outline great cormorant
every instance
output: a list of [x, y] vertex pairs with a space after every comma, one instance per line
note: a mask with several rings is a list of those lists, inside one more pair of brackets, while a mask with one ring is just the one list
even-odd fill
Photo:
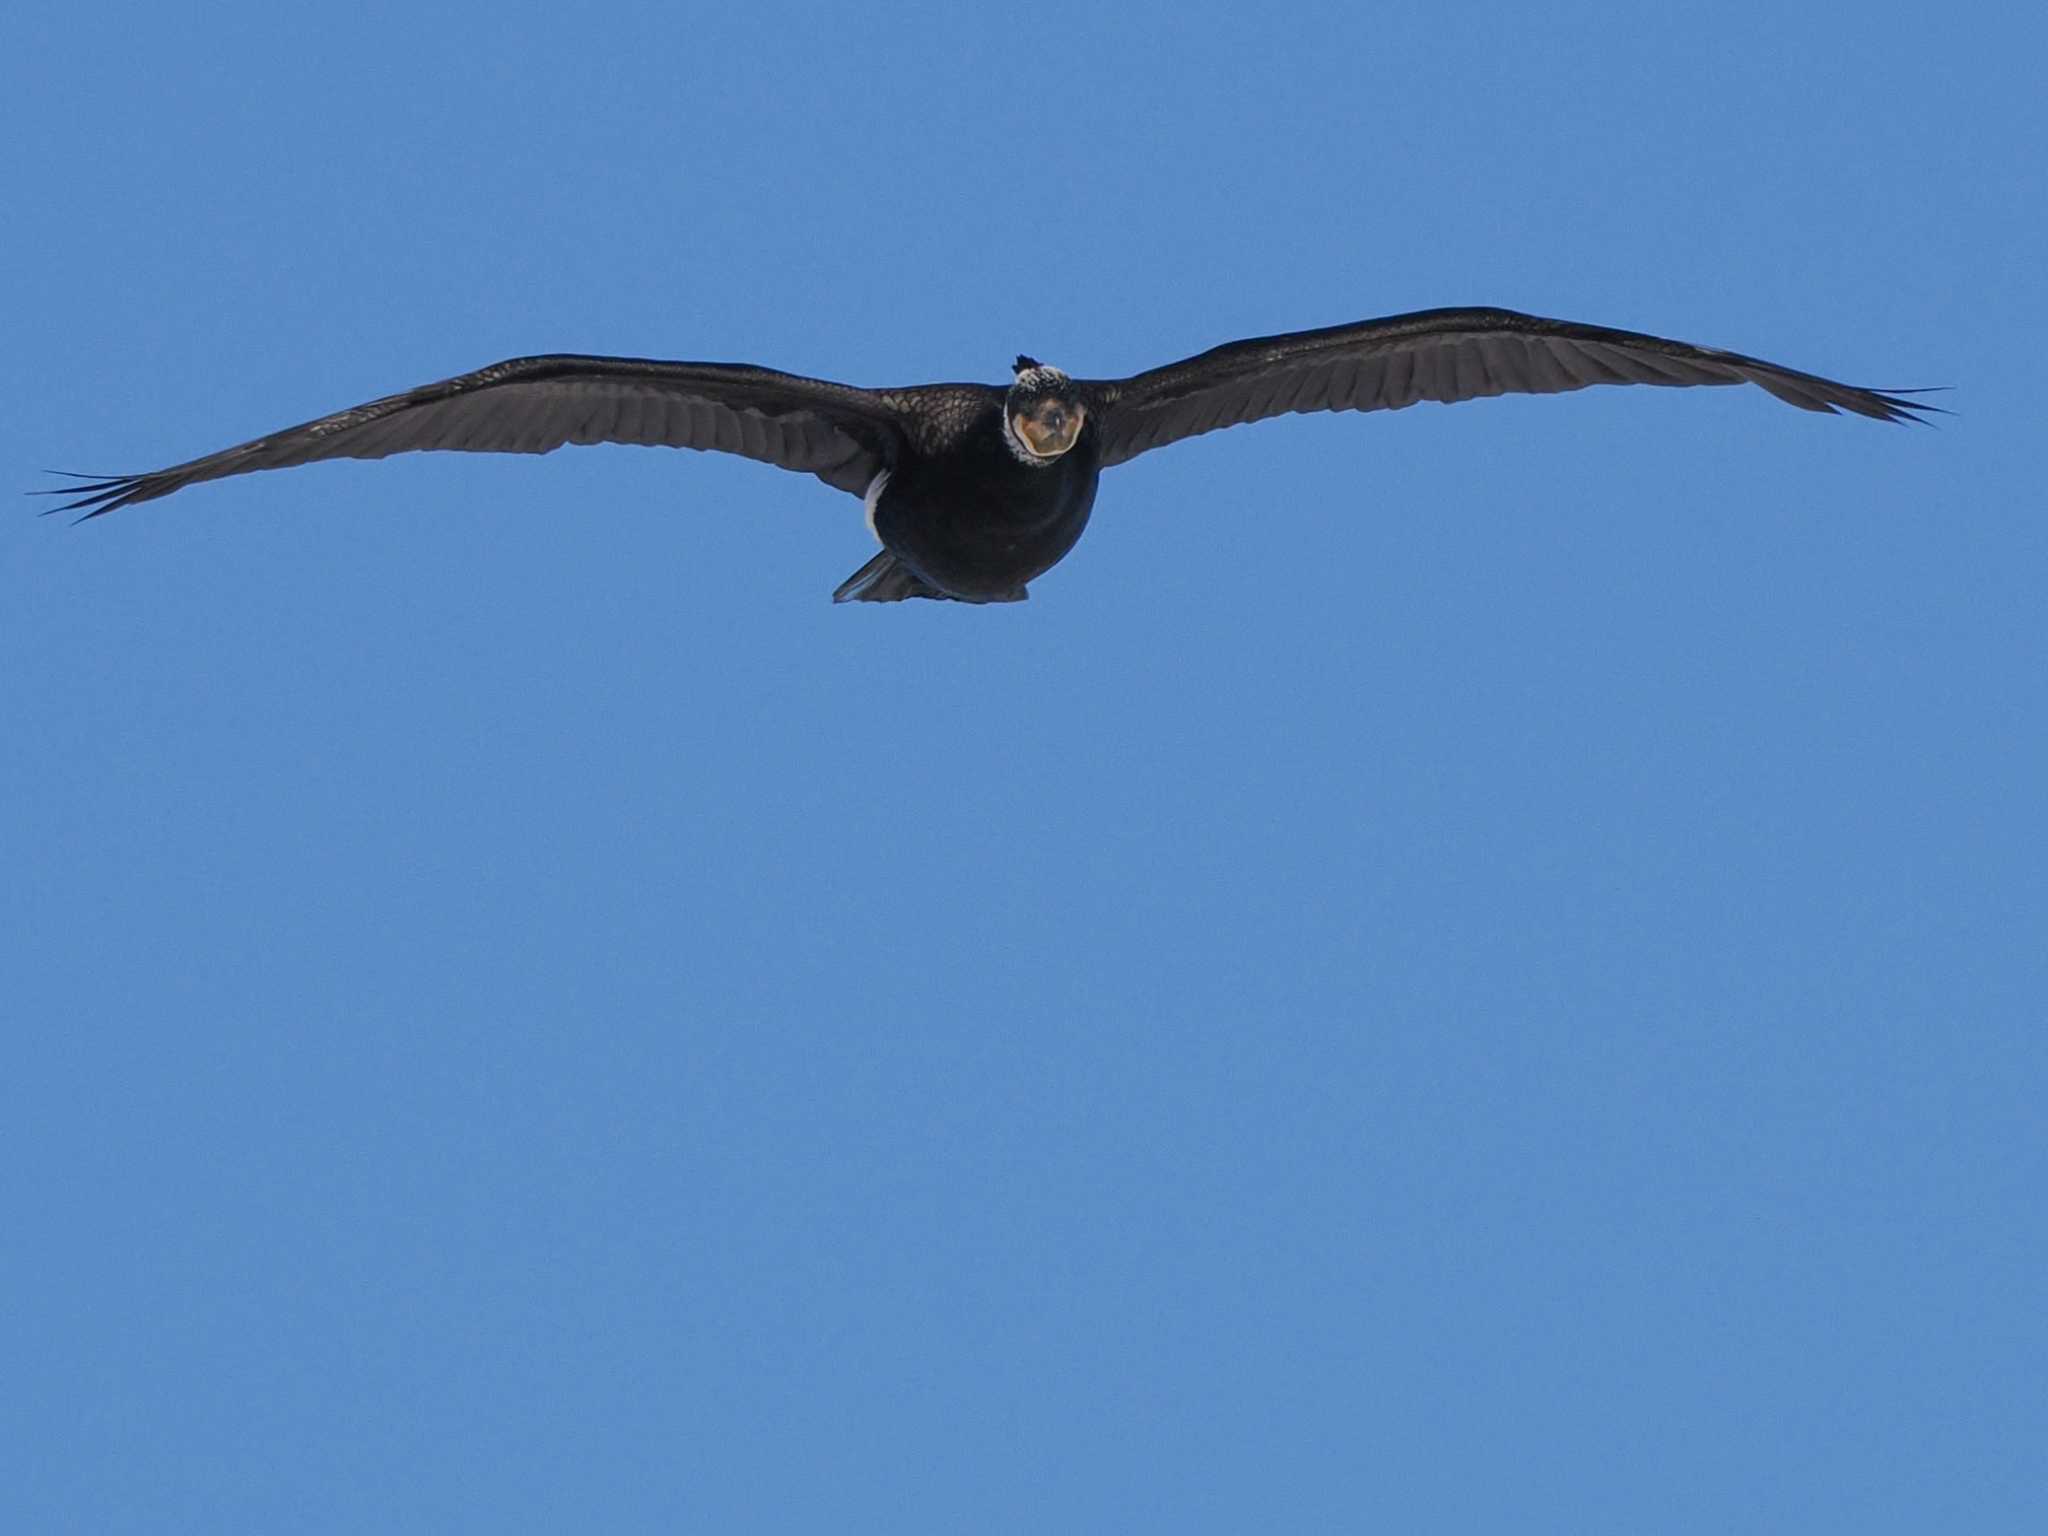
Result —
[[546, 453], [566, 443], [624, 442], [730, 452], [816, 477], [861, 499], [881, 551], [835, 591], [835, 601], [893, 601], [913, 596], [999, 603], [1025, 599], [1026, 584], [1064, 558], [1086, 527], [1101, 470], [1192, 435], [1289, 412], [1393, 409], [1495, 395], [1564, 392], [1598, 384], [1707, 385], [1754, 383], [1786, 403], [1817, 412], [1847, 411], [1884, 421], [1918, 420], [1933, 408], [1891, 392], [1854, 387], [1750, 357], [1643, 334], [1492, 309], [1442, 309], [1231, 343], [1125, 379], [1079, 379], [1020, 355], [1009, 387], [962, 383], [870, 390], [743, 365], [555, 355], [516, 359], [378, 400], [150, 474], [84, 479], [61, 508], [92, 517], [215, 478], [336, 458], [374, 458], [414, 450]]

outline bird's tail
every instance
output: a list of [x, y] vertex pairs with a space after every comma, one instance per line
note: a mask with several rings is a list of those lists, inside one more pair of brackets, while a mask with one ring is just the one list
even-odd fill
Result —
[[942, 598], [946, 595], [929, 585], [900, 563], [894, 554], [884, 549], [839, 586], [832, 597], [835, 603], [852, 601], [881, 602], [898, 601], [913, 597]]

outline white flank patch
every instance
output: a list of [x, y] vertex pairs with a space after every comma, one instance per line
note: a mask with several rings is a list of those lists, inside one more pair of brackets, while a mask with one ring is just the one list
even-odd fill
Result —
[[880, 543], [880, 537], [875, 526], [875, 519], [880, 498], [891, 477], [891, 471], [884, 467], [871, 481], [864, 494], [864, 512], [866, 524], [870, 533]]

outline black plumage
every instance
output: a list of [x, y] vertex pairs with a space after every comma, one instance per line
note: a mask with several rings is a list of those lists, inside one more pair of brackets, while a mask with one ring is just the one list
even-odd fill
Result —
[[60, 508], [93, 517], [210, 479], [337, 458], [375, 458], [415, 450], [546, 453], [566, 443], [622, 442], [724, 451], [807, 474], [863, 499], [882, 552], [839, 588], [835, 600], [887, 601], [916, 596], [986, 602], [1024, 599], [1027, 583], [1063, 558], [1086, 527], [1101, 469], [1197, 434], [1290, 412], [1400, 409], [1422, 400], [1452, 402], [1505, 393], [1557, 393], [1599, 384], [1706, 385], [1753, 383], [1796, 407], [1896, 421], [1920, 419], [1934, 408], [1892, 392], [1851, 386], [1749, 357], [1643, 334], [1492, 309], [1445, 309], [1236, 342], [1124, 379], [1075, 379], [1020, 355], [1009, 387], [964, 383], [870, 390], [748, 366], [563, 355], [518, 359], [375, 401], [149, 474], [84, 480]]

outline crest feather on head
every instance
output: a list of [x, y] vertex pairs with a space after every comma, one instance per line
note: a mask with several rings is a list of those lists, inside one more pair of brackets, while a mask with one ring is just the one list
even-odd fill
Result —
[[1027, 355], [1019, 354], [1014, 365], [1015, 387], [1027, 390], [1049, 390], [1070, 382], [1069, 377], [1064, 371], [1041, 363]]

